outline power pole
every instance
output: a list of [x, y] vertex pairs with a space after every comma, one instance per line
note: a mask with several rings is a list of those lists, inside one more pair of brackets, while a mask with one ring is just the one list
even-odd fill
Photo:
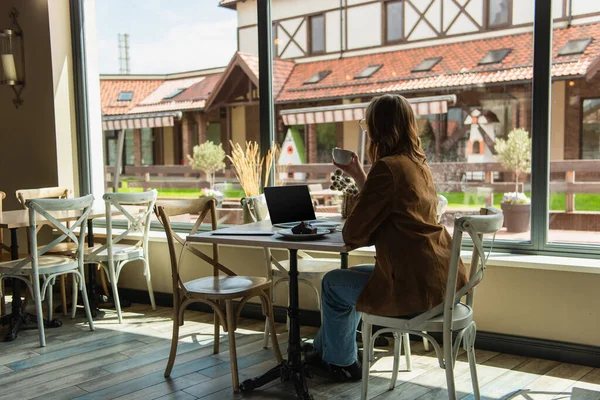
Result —
[[119, 58], [119, 74], [130, 74], [130, 67], [129, 44], [129, 34], [118, 34]]

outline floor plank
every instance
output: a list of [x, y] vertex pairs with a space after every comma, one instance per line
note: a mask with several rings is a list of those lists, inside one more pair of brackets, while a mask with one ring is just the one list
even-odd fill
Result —
[[[160, 307], [154, 312], [149, 305], [135, 304], [125, 310], [123, 323], [119, 324], [114, 310], [103, 310], [96, 322], [96, 331], [90, 332], [82, 315], [74, 319], [64, 318], [62, 328], [46, 330], [47, 346], [40, 349], [36, 330], [24, 331], [14, 343], [0, 343], [0, 399], [91, 399], [150, 400], [281, 399], [296, 398], [292, 383], [276, 380], [250, 393], [236, 393], [232, 391], [227, 334], [220, 330], [220, 353], [213, 354], [213, 314], [186, 310], [186, 323], [180, 329], [178, 352], [170, 378], [163, 377], [171, 344], [171, 309]], [[483, 399], [553, 400], [570, 398], [576, 400], [600, 400], [600, 369], [478, 350], [477, 355], [479, 381]], [[405, 357], [401, 359], [397, 385], [393, 391], [388, 390], [392, 370], [391, 346], [376, 348], [376, 361], [371, 367], [369, 381], [369, 399], [440, 400], [447, 398], [445, 375], [433, 352], [425, 352], [421, 341], [412, 342], [412, 371], [406, 371]], [[264, 322], [241, 318], [236, 333], [236, 343], [240, 380], [258, 376], [276, 365], [271, 342], [268, 349], [263, 349]], [[309, 380], [309, 387], [315, 399], [360, 399], [361, 382], [333, 383], [318, 377]], [[457, 397], [464, 400], [473, 398], [470, 374], [465, 352], [461, 350], [455, 369]], [[281, 351], [285, 354], [287, 335], [285, 324], [276, 324]], [[317, 329], [303, 326], [300, 334], [307, 340], [315, 336]]]

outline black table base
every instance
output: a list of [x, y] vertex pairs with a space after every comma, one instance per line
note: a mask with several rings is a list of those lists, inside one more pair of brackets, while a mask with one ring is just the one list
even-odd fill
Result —
[[311, 400], [313, 398], [308, 389], [306, 378], [311, 376], [306, 364], [302, 360], [302, 355], [300, 331], [300, 327], [298, 319], [298, 310], [299, 308], [297, 250], [290, 248], [289, 253], [290, 266], [289, 273], [289, 304], [288, 313], [290, 325], [289, 329], [288, 346], [288, 359], [283, 361], [275, 367], [259, 377], [244, 381], [240, 386], [240, 391], [251, 391], [276, 379], [280, 379], [285, 381], [290, 380], [293, 382], [298, 399]]

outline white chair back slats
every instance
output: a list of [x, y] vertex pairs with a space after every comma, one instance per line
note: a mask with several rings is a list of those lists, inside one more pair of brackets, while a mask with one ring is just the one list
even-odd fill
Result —
[[[139, 233], [143, 236], [133, 247], [141, 246], [145, 254], [148, 252], [148, 236], [150, 227], [151, 217], [157, 197], [157, 190], [151, 190], [151, 191], [139, 193], [106, 193], [103, 197], [106, 209], [106, 231], [107, 239], [105, 244], [96, 248], [88, 257], [91, 259], [103, 251], [109, 249], [133, 233]], [[112, 207], [116, 208], [127, 220], [127, 228], [117, 236], [113, 237], [112, 230]], [[134, 206], [133, 209], [126, 206]]]
[[[93, 199], [93, 195], [88, 195], [80, 198], [60, 199], [31, 199], [26, 201], [26, 207], [29, 209], [30, 229], [30, 255], [23, 259], [12, 268], [10, 272], [15, 273], [25, 265], [32, 261], [34, 257], [38, 258], [69, 237], [77, 246], [77, 253], [72, 257], [82, 260], [83, 248], [87, 227], [87, 219], [92, 207]], [[61, 234], [44, 247], [37, 248], [37, 214], [38, 214], [47, 220]], [[67, 224], [60, 221], [61, 218], [60, 213], [68, 213], [70, 212], [82, 212], [76, 222]], [[78, 237], [76, 231], [79, 228], [79, 235]]]

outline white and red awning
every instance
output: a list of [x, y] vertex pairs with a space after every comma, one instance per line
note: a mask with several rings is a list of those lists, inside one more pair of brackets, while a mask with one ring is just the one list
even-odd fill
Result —
[[[369, 103], [356, 103], [352, 104], [347, 104], [286, 110], [282, 110], [280, 114], [285, 125], [294, 125], [313, 124], [333, 122], [356, 121], [363, 119], [365, 115], [366, 108]], [[442, 96], [414, 98], [408, 99], [416, 115], [443, 114], [448, 112], [448, 104], [453, 105], [456, 101], [456, 95], [446, 95]]]
[[174, 112], [167, 112], [123, 115], [103, 116], [103, 130], [113, 130], [134, 129], [149, 128], [174, 126], [174, 121], [182, 118], [182, 111], [176, 111]]

